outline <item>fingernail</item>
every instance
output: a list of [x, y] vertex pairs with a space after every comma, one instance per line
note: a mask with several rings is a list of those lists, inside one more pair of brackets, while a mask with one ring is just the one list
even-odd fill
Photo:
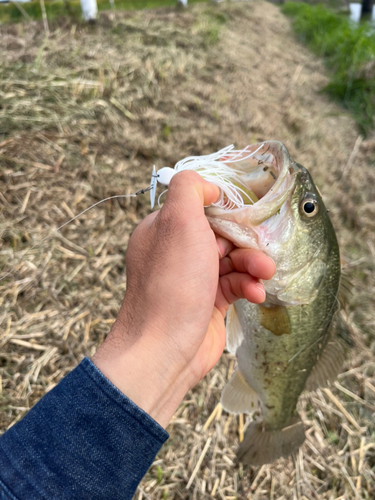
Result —
[[220, 258], [222, 258], [229, 254], [230, 251], [233, 245], [229, 241], [222, 237], [218, 236], [216, 236], [217, 245]]
[[274, 260], [270, 257], [268, 255], [268, 257], [274, 265], [275, 267], [276, 270], [276, 264]]
[[274, 266], [274, 270], [272, 274], [274, 274], [276, 271], [276, 265], [273, 259], [267, 255], [268, 256], [266, 256], [273, 265]]
[[263, 301], [265, 300], [266, 296], [266, 294], [263, 284], [262, 284], [258, 282], [258, 283], [255, 284], [255, 287], [261, 291], [263, 295]]

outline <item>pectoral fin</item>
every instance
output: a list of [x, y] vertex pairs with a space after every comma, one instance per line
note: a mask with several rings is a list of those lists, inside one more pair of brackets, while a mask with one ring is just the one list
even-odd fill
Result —
[[253, 413], [258, 407], [258, 395], [247, 383], [239, 369], [237, 369], [234, 373], [222, 392], [221, 403], [224, 409], [231, 413]]
[[238, 316], [235, 304], [234, 304], [229, 307], [226, 318], [227, 346], [226, 344], [227, 349], [230, 353], [235, 354], [238, 348], [241, 344], [244, 338], [242, 328]]
[[258, 317], [260, 325], [277, 336], [286, 334], [290, 334], [290, 321], [287, 309], [285, 306], [282, 306], [270, 304], [260, 304], [258, 307]]

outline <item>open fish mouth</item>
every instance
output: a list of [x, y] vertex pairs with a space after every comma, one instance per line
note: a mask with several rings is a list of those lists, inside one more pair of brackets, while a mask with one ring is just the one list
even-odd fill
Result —
[[[206, 216], [213, 230], [218, 234], [230, 240], [238, 247], [260, 249], [268, 253], [269, 240], [277, 240], [281, 242], [286, 235], [285, 228], [291, 216], [291, 203], [285, 203], [291, 196], [296, 184], [296, 180], [300, 167], [293, 161], [284, 145], [278, 141], [265, 141], [236, 151], [233, 145], [207, 156], [191, 156], [180, 161], [174, 166], [177, 172], [185, 170], [194, 170], [205, 179], [221, 188], [221, 196], [218, 201], [206, 209]], [[279, 213], [281, 217], [272, 217]]]
[[222, 200], [205, 211], [209, 219], [219, 217], [247, 227], [257, 226], [278, 212], [294, 188], [295, 180], [298, 169], [284, 145], [278, 141], [266, 141], [266, 142], [248, 146], [242, 150], [233, 152], [229, 155], [222, 157], [221, 161], [228, 167], [228, 174], [242, 199], [242, 203], [233, 203], [224, 192]]
[[[290, 204], [286, 203], [294, 189], [299, 168], [291, 158], [285, 146], [280, 141], [268, 141], [250, 146], [240, 151], [234, 151], [227, 155], [220, 158], [220, 162], [225, 168], [221, 174], [235, 191], [237, 200], [228, 189], [223, 189], [222, 198], [216, 203], [206, 209], [206, 215], [213, 230], [218, 234], [229, 239], [238, 247], [267, 250], [264, 246], [268, 244], [270, 234], [279, 240], [281, 235], [285, 234], [285, 227], [291, 215]], [[281, 214], [275, 220], [274, 214]], [[206, 179], [212, 181], [207, 174]]]

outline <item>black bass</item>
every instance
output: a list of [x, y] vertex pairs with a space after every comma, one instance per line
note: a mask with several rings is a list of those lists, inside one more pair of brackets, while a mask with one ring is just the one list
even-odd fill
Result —
[[[235, 184], [241, 186], [243, 202], [240, 209], [232, 202], [206, 208], [206, 215], [215, 232], [227, 238], [240, 248], [259, 248], [273, 259], [276, 265], [276, 272], [273, 278], [265, 283], [266, 301], [258, 306], [243, 300], [237, 301], [227, 313], [227, 349], [237, 355], [238, 367], [223, 391], [222, 402], [224, 409], [234, 413], [252, 413], [261, 406], [262, 420], [251, 422], [238, 451], [238, 460], [254, 465], [270, 463], [297, 450], [305, 438], [304, 427], [296, 408], [299, 397], [304, 389], [312, 390], [334, 380], [344, 361], [343, 348], [334, 335], [333, 316], [337, 309], [340, 278], [340, 263], [339, 250], [335, 232], [321, 197], [308, 171], [292, 159], [284, 145], [276, 140], [248, 147], [225, 165], [236, 170]], [[225, 157], [219, 161], [226, 163]]]

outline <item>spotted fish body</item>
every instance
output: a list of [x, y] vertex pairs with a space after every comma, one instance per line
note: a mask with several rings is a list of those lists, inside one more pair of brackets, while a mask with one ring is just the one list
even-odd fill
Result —
[[[238, 451], [238, 458], [245, 463], [260, 465], [288, 455], [298, 449], [305, 439], [304, 428], [296, 408], [299, 396], [305, 388], [313, 389], [334, 378], [343, 361], [343, 350], [334, 337], [334, 317], [338, 302], [337, 298], [340, 280], [340, 261], [338, 245], [334, 230], [321, 197], [306, 169], [293, 161], [282, 144], [275, 141], [266, 144], [257, 156], [259, 165], [251, 167], [251, 182], [247, 184], [247, 188], [260, 192], [260, 200], [242, 210], [222, 211], [208, 208], [207, 215], [213, 229], [243, 248], [259, 248], [272, 257], [276, 265], [275, 277], [265, 283], [266, 301], [259, 306], [243, 300], [237, 301], [228, 312], [227, 327], [227, 347], [230, 352], [236, 353], [239, 367], [223, 391], [222, 404], [228, 411], [253, 413], [260, 405], [262, 420], [251, 422]], [[270, 184], [267, 191], [258, 189], [265, 178], [261, 166], [266, 159], [275, 173], [275, 182]]]

